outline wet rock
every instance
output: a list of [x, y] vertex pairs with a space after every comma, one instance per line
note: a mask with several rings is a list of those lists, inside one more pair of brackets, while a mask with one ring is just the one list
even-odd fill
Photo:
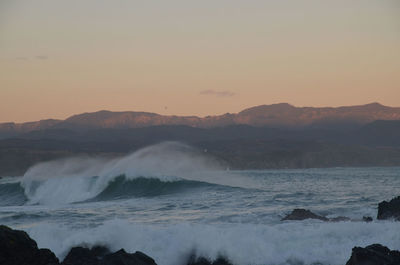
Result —
[[105, 255], [103, 259], [101, 260], [100, 265], [157, 265], [154, 260], [150, 257], [143, 253], [138, 251], [133, 254], [127, 253], [126, 253], [124, 249], [123, 249], [111, 254]]
[[64, 260], [61, 264], [64, 265], [98, 265], [100, 261], [106, 254], [110, 253], [110, 252], [107, 248], [98, 246], [91, 249], [82, 247], [76, 247], [72, 248]]
[[348, 217], [344, 216], [339, 216], [331, 218], [329, 218], [315, 214], [309, 210], [305, 209], [294, 209], [291, 213], [282, 218], [281, 221], [292, 220], [300, 220], [311, 219], [315, 219], [327, 222], [335, 222], [354, 221], [358, 221], [371, 222], [373, 219], [370, 217], [365, 216], [361, 219], [352, 219]]
[[46, 249], [38, 249], [36, 242], [30, 238], [26, 232], [12, 229], [8, 227], [0, 225], [0, 264], [5, 265], [55, 265], [59, 264], [59, 262], [55, 255], [50, 250]]
[[309, 210], [303, 209], [294, 209], [293, 211], [282, 219], [282, 221], [289, 220], [299, 220], [312, 219], [316, 219], [324, 221], [329, 221], [329, 219], [325, 217], [317, 215]]
[[367, 222], [372, 222], [373, 220], [373, 218], [369, 216], [363, 216], [362, 221]]
[[400, 221], [400, 196], [394, 198], [389, 202], [385, 201], [379, 203], [378, 208], [378, 212], [377, 219], [382, 220], [389, 219], [393, 219], [397, 221]]
[[[12, 229], [8, 227], [0, 225], [0, 265], [60, 265], [58, 258], [49, 249], [38, 249], [36, 242], [28, 236], [27, 232]], [[145, 254], [139, 251], [132, 254], [126, 252], [122, 249], [112, 254], [107, 248], [100, 246], [91, 248], [77, 247], [72, 248], [64, 260], [61, 265], [157, 265], [153, 259]]]
[[38, 264], [54, 265], [58, 265], [59, 264], [59, 260], [58, 259], [53, 252], [48, 249], [39, 249], [38, 262], [39, 260]]
[[123, 249], [120, 250], [114, 253], [110, 253], [108, 249], [104, 247], [99, 246], [91, 249], [82, 247], [75, 247], [71, 249], [67, 256], [61, 264], [62, 265], [156, 265], [155, 261], [150, 257], [143, 253], [138, 251], [133, 254], [128, 253]]
[[350, 258], [347, 262], [346, 265], [400, 265], [400, 251], [392, 251], [388, 248], [379, 244], [374, 244], [368, 246], [364, 248], [360, 247], [354, 247], [352, 250], [352, 254]]

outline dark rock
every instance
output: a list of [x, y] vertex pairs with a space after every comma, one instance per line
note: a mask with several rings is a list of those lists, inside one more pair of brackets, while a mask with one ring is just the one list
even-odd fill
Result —
[[354, 247], [352, 250], [352, 254], [350, 258], [347, 262], [346, 265], [400, 265], [400, 251], [392, 251], [386, 247], [379, 244], [374, 244], [368, 246], [364, 248], [358, 247]]
[[110, 252], [107, 248], [100, 246], [96, 246], [91, 249], [82, 247], [75, 247], [71, 249], [67, 256], [61, 264], [62, 265], [157, 265], [153, 259], [141, 252], [137, 252], [133, 254], [127, 253], [122, 249], [114, 253], [110, 253]]
[[203, 257], [198, 257], [197, 259], [195, 255], [192, 255], [189, 259], [187, 263], [187, 265], [232, 265], [228, 260], [222, 257], [218, 257], [216, 260], [212, 261], [209, 260]]
[[304, 209], [294, 209], [293, 211], [282, 219], [282, 221], [289, 220], [299, 220], [312, 219], [316, 219], [324, 221], [329, 221], [329, 219], [325, 217], [317, 215], [314, 213], [308, 210]]
[[133, 254], [127, 253], [126, 253], [124, 249], [122, 249], [114, 253], [105, 255], [103, 259], [101, 260], [99, 264], [102, 265], [157, 265], [154, 260], [150, 257], [143, 253], [138, 251]]
[[[291, 213], [284, 217], [281, 221], [290, 220], [300, 220], [311, 219], [315, 219], [327, 222], [333, 222], [354, 221], [362, 221], [360, 220], [353, 220], [348, 217], [344, 216], [339, 216], [331, 218], [329, 218], [315, 214], [309, 210], [303, 209], [294, 209]], [[367, 218], [371, 218], [371, 222], [372, 221], [371, 217], [365, 217], [366, 219], [363, 218], [362, 220], [367, 222], [370, 220]]]
[[[5, 226], [0, 226], [0, 265], [60, 265], [60, 264], [56, 256], [49, 249], [38, 249], [36, 242], [30, 238], [26, 232], [22, 231], [14, 230]], [[71, 249], [67, 256], [61, 264], [62, 265], [157, 265], [152, 258], [141, 252], [136, 252], [133, 254], [127, 253], [122, 249], [112, 254], [107, 248], [100, 246], [96, 246], [91, 249], [82, 247], [75, 247]]]
[[99, 264], [99, 260], [109, 253], [109, 250], [103, 247], [95, 247], [91, 249], [86, 248], [82, 247], [75, 247], [70, 250], [70, 251], [64, 260], [61, 264], [64, 265], [95, 265]]
[[363, 216], [362, 221], [367, 222], [372, 222], [373, 220], [373, 218], [369, 216]]
[[98, 257], [102, 257], [106, 255], [111, 253], [111, 252], [107, 247], [103, 246], [94, 246], [91, 250], [91, 251], [94, 255]]
[[38, 264], [54, 265], [58, 265], [59, 264], [59, 260], [58, 259], [53, 252], [48, 249], [39, 249], [39, 253], [38, 258], [39, 262]]
[[59, 264], [59, 262], [55, 255], [50, 250], [46, 249], [38, 249], [36, 242], [30, 238], [26, 232], [12, 229], [8, 227], [0, 225], [0, 265], [52, 265]]
[[377, 219], [382, 220], [388, 219], [392, 219], [392, 218], [397, 221], [400, 221], [400, 196], [394, 198], [389, 202], [385, 201], [379, 203], [378, 208], [378, 212]]

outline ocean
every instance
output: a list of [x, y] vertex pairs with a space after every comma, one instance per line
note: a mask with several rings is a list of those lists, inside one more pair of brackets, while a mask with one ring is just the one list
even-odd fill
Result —
[[[374, 168], [281, 169], [277, 170], [230, 170], [220, 165], [203, 150], [196, 150], [181, 143], [163, 143], [142, 149], [124, 157], [114, 159], [97, 157], [77, 157], [42, 163], [32, 167], [22, 177], [5, 177], [0, 180], [0, 224], [27, 231], [40, 248], [50, 248], [62, 261], [72, 246], [88, 246], [103, 245], [114, 251], [123, 248], [128, 252], [141, 251], [152, 257], [160, 265], [183, 265], [192, 254], [212, 259], [223, 256], [236, 265], [273, 265], [344, 264], [350, 258], [352, 247], [380, 243], [392, 249], [400, 249], [400, 222], [376, 220], [378, 202], [400, 195], [400, 167]], [[304, 208], [328, 217], [345, 216], [353, 220], [342, 222], [325, 222], [317, 220], [291, 221], [280, 220], [295, 208]], [[374, 220], [368, 223], [361, 221], [363, 216], [372, 216]]]

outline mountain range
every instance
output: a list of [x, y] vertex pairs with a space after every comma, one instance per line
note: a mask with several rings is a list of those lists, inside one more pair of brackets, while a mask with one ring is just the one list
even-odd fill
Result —
[[71, 130], [136, 128], [164, 125], [183, 125], [200, 128], [205, 128], [222, 127], [232, 125], [247, 125], [259, 127], [292, 128], [302, 128], [307, 127], [326, 128], [331, 126], [338, 127], [356, 126], [366, 124], [378, 120], [400, 120], [400, 107], [392, 107], [384, 106], [378, 103], [373, 103], [365, 105], [341, 107], [324, 107], [320, 108], [310, 107], [296, 107], [286, 103], [279, 103], [281, 104], [263, 105], [249, 108], [235, 114], [228, 113], [221, 115], [201, 117], [193, 116], [169, 116], [146, 112], [141, 112], [127, 111], [123, 112], [101, 111], [75, 115], [63, 120], [48, 119], [34, 122], [18, 123], [0, 123], [0, 137], [8, 137], [13, 135], [32, 131], [50, 129], [71, 129]]
[[120, 112], [102, 111], [75, 115], [64, 120], [46, 120], [24, 123], [0, 123], [0, 176], [22, 175], [33, 164], [48, 160], [72, 156], [88, 155], [113, 157], [124, 155], [143, 147], [165, 141], [177, 141], [186, 143], [201, 151], [206, 150], [208, 155], [212, 156], [222, 164], [232, 169], [297, 168], [359, 166], [400, 166], [400, 108], [392, 108], [375, 103], [359, 106], [329, 108], [295, 107], [286, 103], [253, 107], [234, 114], [226, 114], [218, 116], [197, 117], [193, 116], [165, 116], [153, 113], [139, 112]]

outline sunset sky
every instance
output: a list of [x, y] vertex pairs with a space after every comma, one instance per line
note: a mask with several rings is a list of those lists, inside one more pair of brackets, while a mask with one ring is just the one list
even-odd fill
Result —
[[337, 0], [333, 1], [285, 0], [204, 0], [200, 1], [180, 0], [159, 1], [113, 0], [69, 0], [65, 1], [45, 0], [0, 0], [0, 122], [20, 122], [51, 118], [65, 118], [74, 114], [105, 109], [117, 111], [126, 110], [156, 112], [162, 114], [191, 115], [205, 116], [239, 111], [250, 106], [286, 102], [299, 106], [333, 106], [362, 104], [376, 102], [391, 106], [400, 106], [400, 0]]

